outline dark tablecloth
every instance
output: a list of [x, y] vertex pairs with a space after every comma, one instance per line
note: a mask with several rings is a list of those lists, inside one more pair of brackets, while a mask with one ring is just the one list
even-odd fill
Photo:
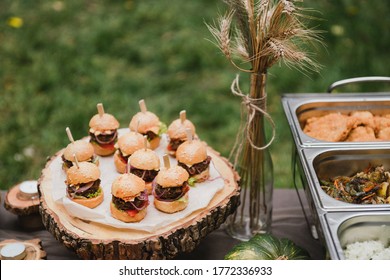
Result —
[[[307, 250], [313, 259], [325, 259], [325, 250], [319, 241], [313, 238], [307, 224], [295, 189], [275, 189], [273, 199], [272, 234], [278, 237], [288, 238], [294, 242], [299, 246]], [[38, 238], [42, 241], [42, 246], [47, 254], [47, 259], [52, 260], [57, 260], [78, 259], [78, 256], [72, 251], [68, 249], [60, 242], [55, 239], [49, 232], [44, 229], [36, 230], [25, 230], [20, 225], [20, 221], [17, 216], [7, 211], [4, 207], [4, 202], [5, 192], [3, 190], [1, 196], [2, 198], [0, 210], [0, 241], [8, 239], [28, 240]], [[222, 227], [206, 236], [195, 250], [189, 253], [183, 254], [177, 257], [179, 259], [191, 259], [202, 260], [223, 259], [224, 256], [238, 241], [227, 235]], [[304, 204], [305, 211], [308, 215], [310, 220], [310, 212], [303, 192], [299, 192]]]

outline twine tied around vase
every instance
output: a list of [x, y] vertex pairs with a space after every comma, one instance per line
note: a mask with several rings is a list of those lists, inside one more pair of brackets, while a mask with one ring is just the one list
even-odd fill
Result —
[[[266, 108], [267, 95], [265, 95], [260, 98], [252, 98], [246, 94], [242, 93], [242, 92], [239, 86], [239, 74], [233, 81], [231, 86], [231, 90], [233, 94], [242, 98], [242, 104], [246, 107], [247, 115], [247, 119], [244, 126], [241, 125], [240, 131], [245, 133], [247, 139], [253, 149], [258, 150], [263, 150], [267, 148], [271, 145], [275, 138], [276, 133], [276, 129], [275, 124], [270, 114], [265, 110], [261, 108]], [[267, 119], [270, 124], [272, 128], [272, 136], [270, 140], [265, 144], [261, 146], [257, 146], [253, 141], [251, 133], [249, 129], [250, 125], [255, 119], [256, 113], [260, 113]], [[235, 145], [239, 145], [242, 146], [242, 142], [237, 139]], [[238, 133], [238, 136], [242, 134]]]

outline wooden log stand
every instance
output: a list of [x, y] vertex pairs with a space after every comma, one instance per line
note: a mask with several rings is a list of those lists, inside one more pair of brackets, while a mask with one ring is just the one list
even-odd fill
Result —
[[39, 201], [38, 192], [36, 196], [28, 197], [21, 197], [21, 192], [19, 188], [23, 182], [10, 188], [7, 192], [4, 201], [4, 205], [5, 209], [14, 214], [18, 216], [18, 221], [21, 227], [27, 230], [37, 230], [43, 228], [41, 217], [39, 213]]
[[134, 230], [117, 228], [75, 218], [69, 215], [62, 204], [54, 202], [51, 193], [51, 178], [57, 174], [51, 174], [49, 166], [51, 161], [56, 157], [61, 156], [61, 151], [51, 158], [47, 163], [38, 182], [40, 198], [40, 213], [46, 229], [53, 234], [55, 238], [61, 242], [67, 247], [75, 251], [78, 256], [83, 259], [172, 259], [180, 253], [192, 251], [206, 235], [218, 228], [225, 222], [226, 218], [236, 210], [239, 204], [240, 188], [238, 184], [239, 176], [233, 169], [230, 163], [217, 152], [208, 147], [208, 152], [211, 156], [215, 167], [221, 175], [225, 183], [223, 189], [216, 194], [206, 208], [194, 212], [186, 217], [152, 233]]
[[[22, 260], [41, 260], [46, 259], [46, 253], [42, 248], [40, 239], [35, 239], [22, 241], [20, 240], [9, 239], [7, 240], [3, 240], [0, 244], [0, 250], [5, 246], [10, 244], [17, 243], [22, 243], [25, 247], [25, 255]], [[0, 259], [2, 259], [1, 257], [0, 255]]]

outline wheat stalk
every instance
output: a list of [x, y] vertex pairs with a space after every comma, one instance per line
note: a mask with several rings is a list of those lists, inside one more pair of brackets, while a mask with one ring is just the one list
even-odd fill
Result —
[[[247, 205], [249, 209], [249, 226], [253, 234], [264, 229], [261, 220], [263, 215], [272, 212], [267, 208], [266, 196], [267, 190], [265, 174], [265, 162], [266, 158], [265, 149], [271, 144], [274, 137], [267, 143], [264, 131], [264, 119], [268, 119], [274, 128], [273, 120], [267, 112], [266, 105], [267, 98], [265, 89], [266, 75], [269, 68], [276, 64], [282, 64], [304, 71], [319, 71], [320, 65], [312, 59], [312, 54], [307, 50], [309, 45], [316, 42], [321, 42], [320, 32], [309, 28], [305, 24], [305, 20], [312, 18], [304, 12], [310, 11], [297, 6], [299, 0], [224, 0], [229, 8], [225, 15], [219, 17], [215, 25], [206, 25], [215, 39], [215, 43], [230, 62], [239, 70], [250, 74], [250, 90], [248, 96], [242, 93], [238, 84], [238, 77], [232, 82], [232, 93], [241, 97], [243, 106], [246, 111], [246, 118], [242, 116], [240, 128], [233, 148], [230, 157], [234, 159], [234, 166], [239, 172], [241, 179], [241, 185], [244, 191], [241, 208], [239, 213], [240, 217], [238, 223], [244, 224], [244, 210]], [[237, 211], [233, 217], [231, 225], [236, 223]], [[245, 200], [249, 190], [249, 203]], [[249, 64], [248, 69], [240, 66]], [[240, 64], [235, 61], [245, 62]], [[269, 223], [264, 226], [269, 228]]]
[[[320, 65], [312, 59], [310, 52], [306, 51], [307, 46], [315, 42], [321, 42], [320, 32], [309, 28], [305, 25], [304, 20], [310, 17], [303, 12], [310, 10], [298, 7], [295, 3], [303, 1], [295, 0], [262, 0], [258, 1], [250, 0], [225, 0], [229, 8], [228, 12], [224, 15], [219, 17], [217, 24], [212, 25], [206, 24], [208, 28], [216, 40], [216, 44], [231, 63], [239, 69], [245, 72], [258, 73], [266, 73], [268, 69], [279, 61], [304, 71], [319, 71]], [[251, 66], [249, 69], [244, 69], [236, 63], [232, 54], [234, 54], [244, 62], [250, 62]], [[233, 27], [233, 17], [236, 23]]]

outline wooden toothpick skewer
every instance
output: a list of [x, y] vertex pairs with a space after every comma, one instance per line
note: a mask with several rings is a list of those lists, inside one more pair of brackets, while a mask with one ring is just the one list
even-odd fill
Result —
[[129, 175], [131, 171], [130, 158], [129, 156], [127, 162], [126, 171]]
[[167, 170], [168, 169], [170, 168], [170, 161], [169, 156], [168, 154], [164, 154], [163, 156], [164, 166]]
[[187, 141], [191, 142], [193, 139], [193, 137], [191, 129], [187, 128], [186, 131]]
[[69, 141], [72, 143], [74, 143], [74, 139], [70, 130], [69, 127], [66, 127], [66, 132], [68, 136]]
[[143, 99], [139, 101], [139, 106], [142, 113], [144, 113], [148, 110], [147, 109], [144, 99]]
[[73, 155], [75, 162], [74, 162], [77, 168], [80, 168], [78, 160], [76, 154], [73, 154]]
[[102, 103], [98, 103], [97, 105], [97, 109], [100, 117], [102, 117], [104, 114], [105, 113], [104, 108]]
[[146, 134], [144, 137], [144, 147], [145, 151], [146, 151], [148, 147], [148, 142]]
[[180, 113], [180, 119], [182, 124], [185, 122], [186, 118], [186, 110], [182, 110]]

